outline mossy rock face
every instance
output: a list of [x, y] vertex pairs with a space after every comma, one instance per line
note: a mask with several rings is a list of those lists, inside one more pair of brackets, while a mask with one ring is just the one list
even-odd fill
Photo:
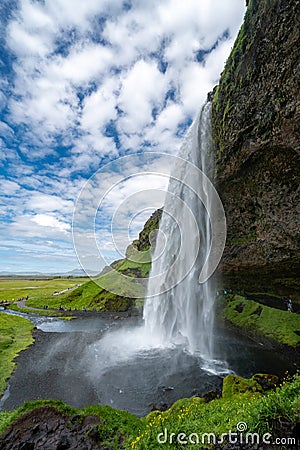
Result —
[[99, 305], [97, 309], [101, 311], [114, 312], [123, 312], [129, 310], [134, 304], [134, 300], [131, 298], [116, 295], [105, 290], [102, 290], [101, 293], [96, 296], [93, 300], [93, 305]]
[[222, 393], [222, 397], [227, 398], [231, 397], [236, 394], [239, 394], [249, 392], [253, 393], [254, 392], [262, 392], [262, 388], [258, 382], [253, 379], [245, 379], [235, 375], [229, 375], [224, 379], [223, 384]]
[[212, 127], [216, 157], [216, 170], [215, 179], [225, 211], [227, 220], [227, 240], [221, 267], [228, 288], [235, 289], [235, 285], [253, 291], [258, 284], [259, 290], [268, 289], [275, 293], [285, 289], [285, 294], [300, 293], [299, 272], [293, 271], [296, 263], [299, 268], [300, 252], [300, 225], [297, 207], [300, 203], [300, 154], [299, 141], [300, 97], [299, 63], [300, 57], [299, 1], [263, 0], [249, 0], [245, 19], [220, 79], [218, 87], [214, 89], [212, 105]]
[[103, 305], [103, 310], [107, 311], [111, 311], [123, 312], [129, 310], [133, 305], [134, 304], [133, 299], [119, 296], [114, 296], [114, 298], [108, 298], [104, 300]]
[[[139, 251], [145, 251], [149, 249], [151, 244], [155, 244], [155, 238], [153, 242], [151, 238], [151, 237], [151, 233], [157, 229], [159, 228], [159, 222], [161, 218], [162, 214], [162, 209], [157, 209], [151, 216], [147, 221], [144, 226], [143, 230], [140, 232], [138, 240], [134, 241], [134, 244]], [[150, 244], [150, 239], [151, 239], [151, 243]]]
[[217, 390], [210, 390], [204, 394], [202, 398], [203, 398], [206, 403], [208, 403], [212, 401], [213, 400], [217, 399], [221, 397], [221, 392]]

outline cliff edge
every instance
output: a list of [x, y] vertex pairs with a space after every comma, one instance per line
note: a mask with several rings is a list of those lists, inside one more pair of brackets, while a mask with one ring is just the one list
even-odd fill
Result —
[[228, 286], [250, 289], [271, 289], [279, 291], [300, 291], [299, 273], [300, 235], [299, 207], [300, 203], [300, 134], [299, 130], [300, 116], [300, 48], [299, 44], [300, 0], [250, 0], [243, 24], [221, 77], [219, 85], [214, 90], [212, 114], [213, 135], [216, 149], [216, 175], [218, 190], [226, 211], [228, 230], [227, 241], [221, 268]]

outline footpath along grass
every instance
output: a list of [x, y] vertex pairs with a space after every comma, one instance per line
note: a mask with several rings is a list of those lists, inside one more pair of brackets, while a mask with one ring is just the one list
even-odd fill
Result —
[[[125, 311], [135, 304], [133, 298], [142, 298], [146, 294], [142, 284], [135, 282], [135, 279], [129, 276], [122, 276], [122, 274], [116, 271], [111, 271], [94, 281], [90, 280], [73, 290], [57, 296], [51, 296], [40, 298], [31, 298], [25, 304], [30, 307], [42, 308], [46, 303], [50, 309], [58, 309], [61, 304], [67, 309], [73, 309], [82, 310], [85, 306], [88, 310], [103, 311]], [[120, 295], [112, 293], [117, 291]]]
[[35, 326], [28, 320], [20, 317], [8, 315], [4, 313], [0, 313], [0, 397], [6, 389], [6, 381], [10, 378], [15, 366], [14, 358], [18, 355], [20, 351], [25, 349], [33, 343], [32, 331]]

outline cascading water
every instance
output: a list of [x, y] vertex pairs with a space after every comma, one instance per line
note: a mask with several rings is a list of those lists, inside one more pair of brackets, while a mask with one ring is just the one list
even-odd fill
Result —
[[[169, 185], [152, 262], [152, 268], [149, 279], [147, 297], [144, 309], [145, 329], [159, 345], [184, 344], [190, 352], [209, 360], [213, 358], [213, 343], [214, 301], [216, 294], [211, 277], [203, 283], [199, 283], [199, 275], [205, 267], [211, 244], [211, 227], [209, 217], [214, 206], [211, 200], [210, 189], [211, 184], [205, 176], [201, 178], [201, 186], [195, 178], [195, 166], [206, 175], [210, 174], [213, 167], [211, 152], [211, 103], [206, 103], [197, 119], [193, 124], [181, 149], [178, 160], [171, 174]], [[205, 197], [205, 208], [202, 201]], [[193, 164], [187, 166], [186, 161]]]

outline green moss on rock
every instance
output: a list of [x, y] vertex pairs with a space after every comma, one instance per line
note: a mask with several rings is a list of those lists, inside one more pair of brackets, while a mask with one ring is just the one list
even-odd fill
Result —
[[256, 380], [252, 379], [245, 379], [235, 375], [229, 375], [225, 377], [223, 382], [222, 395], [223, 398], [228, 398], [234, 395], [243, 393], [248, 392], [262, 392], [262, 388], [260, 384]]

